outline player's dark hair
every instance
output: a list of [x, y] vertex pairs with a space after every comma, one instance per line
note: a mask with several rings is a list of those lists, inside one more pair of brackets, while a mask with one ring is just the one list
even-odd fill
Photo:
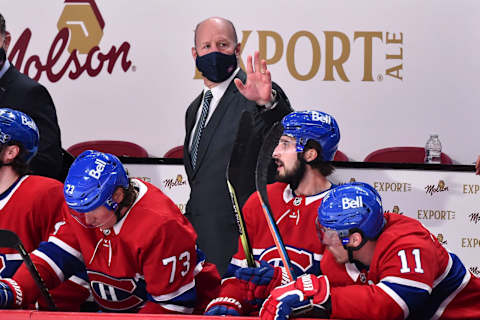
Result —
[[[324, 177], [326, 177], [330, 175], [334, 172], [335, 168], [329, 163], [324, 161], [322, 157], [322, 148], [320, 144], [316, 141], [310, 138], [304, 148], [304, 152], [305, 152], [310, 149], [314, 149], [317, 151], [318, 157], [313, 160], [306, 163], [309, 165], [313, 168], [318, 170]], [[298, 156], [303, 158], [303, 154], [298, 154], [300, 155]]]
[[129, 184], [127, 188], [122, 188], [123, 194], [123, 200], [119, 203], [117, 208], [115, 211], [115, 213], [117, 217], [117, 221], [121, 219], [122, 217], [120, 211], [124, 208], [128, 208], [133, 204], [137, 197], [138, 191], [134, 184], [133, 184], [131, 179], [129, 177]]
[[10, 165], [17, 175], [22, 176], [31, 173], [28, 163], [26, 163], [23, 159], [26, 155], [26, 151], [22, 144], [22, 143], [12, 140], [5, 144], [0, 145], [0, 154], [4, 150], [6, 146], [16, 145], [19, 147], [19, 151], [18, 155], [14, 158], [12, 162], [7, 165]]

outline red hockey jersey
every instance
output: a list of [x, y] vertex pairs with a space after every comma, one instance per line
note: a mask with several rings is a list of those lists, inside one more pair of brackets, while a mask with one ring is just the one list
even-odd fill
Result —
[[[296, 276], [307, 273], [320, 274], [320, 263], [324, 251], [324, 247], [318, 238], [316, 231], [315, 223], [318, 208], [323, 198], [330, 190], [311, 196], [296, 196], [288, 184], [278, 182], [267, 186], [268, 196], [274, 218], [276, 222], [295, 272]], [[249, 197], [242, 210], [255, 261], [264, 260], [275, 266], [283, 266], [282, 262], [268, 227], [258, 195], [254, 193]], [[233, 277], [236, 269], [248, 266], [240, 239], [239, 240], [238, 249], [232, 258], [223, 282], [220, 296], [235, 298], [245, 306], [246, 302], [240, 297], [239, 280]]]
[[[62, 224], [64, 213], [68, 211], [63, 194], [63, 185], [56, 180], [44, 177], [27, 175], [20, 178], [7, 190], [0, 195], [0, 229], [7, 229], [13, 231], [18, 235], [26, 250], [30, 252], [37, 248], [42, 241], [46, 241], [51, 233]], [[88, 283], [81, 276], [73, 275], [69, 281], [51, 292], [58, 309], [66, 311], [78, 311], [82, 302], [89, 296]], [[4, 278], [12, 277], [22, 262], [20, 254], [13, 249], [5, 248], [0, 248], [0, 276]], [[40, 308], [48, 305], [40, 303]]]
[[[218, 293], [219, 277], [216, 268], [204, 267], [205, 256], [196, 248], [196, 234], [188, 220], [182, 215], [177, 206], [156, 187], [140, 180], [132, 179], [138, 190], [138, 197], [128, 212], [111, 229], [86, 228], [81, 225], [69, 214], [64, 225], [34, 252], [33, 259], [49, 287], [53, 287], [69, 275], [79, 270], [86, 269], [94, 299], [103, 310], [118, 312], [126, 311], [133, 312], [137, 311], [149, 313], [192, 313], [199, 304], [204, 304]], [[27, 274], [23, 268], [13, 278], [22, 286], [27, 302], [31, 297], [31, 281], [27, 281]], [[208, 280], [209, 284], [201, 287], [208, 289], [201, 291], [195, 281], [195, 276]], [[23, 288], [27, 283], [29, 288]]]
[[[455, 254], [449, 253], [427, 229], [422, 226], [420, 222], [405, 216], [393, 213], [385, 213], [386, 224], [377, 242], [369, 270], [357, 277], [357, 285], [331, 288], [332, 313], [331, 318], [352, 319], [480, 319], [480, 280], [470, 273]], [[326, 275], [338, 280], [333, 268], [323, 270]], [[324, 255], [325, 264], [331, 265], [326, 261], [334, 258], [330, 255]], [[346, 279], [348, 285], [351, 279]]]

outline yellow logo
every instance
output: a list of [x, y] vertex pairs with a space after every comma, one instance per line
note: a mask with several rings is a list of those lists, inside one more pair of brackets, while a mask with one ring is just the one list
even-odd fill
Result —
[[445, 240], [443, 234], [441, 233], [440, 232], [437, 236], [437, 240], [442, 244], [446, 245], [447, 244], [447, 240]]
[[70, 32], [70, 42], [68, 48], [68, 52], [71, 53], [75, 50], [82, 54], [87, 54], [93, 47], [98, 46], [103, 36], [103, 30], [105, 23], [97, 6], [94, 0], [78, 1], [66, 0], [63, 11], [58, 21], [57, 26], [59, 31], [66, 27]]
[[181, 174], [178, 174], [174, 180], [173, 178], [165, 179], [164, 178], [163, 183], [165, 187], [166, 188], [171, 189], [172, 187], [176, 187], [184, 185], [188, 184], [187, 183], [187, 182], [183, 177]]
[[433, 185], [428, 185], [425, 187], [426, 193], [432, 195], [432, 197], [434, 193], [440, 192], [444, 192], [449, 190], [444, 181], [440, 179], [437, 186]]

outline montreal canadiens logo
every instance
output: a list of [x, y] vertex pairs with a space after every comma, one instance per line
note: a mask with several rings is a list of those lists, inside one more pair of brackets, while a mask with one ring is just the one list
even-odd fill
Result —
[[87, 271], [89, 276], [90, 284], [96, 302], [102, 307], [106, 309], [120, 311], [124, 311], [132, 309], [143, 303], [144, 299], [143, 299], [135, 294], [139, 291], [145, 291], [143, 290], [136, 290], [138, 287], [138, 283], [131, 278], [115, 278], [93, 271]]
[[[307, 273], [313, 266], [313, 255], [310, 251], [302, 250], [287, 246], [286, 249], [288, 255], [294, 268], [299, 270], [303, 273]], [[275, 266], [284, 266], [279, 255], [276, 247], [272, 247], [267, 249], [260, 255], [259, 259], [266, 261]]]

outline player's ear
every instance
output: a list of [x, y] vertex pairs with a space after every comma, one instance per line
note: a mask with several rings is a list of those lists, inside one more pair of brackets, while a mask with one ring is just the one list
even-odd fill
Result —
[[117, 187], [112, 197], [112, 200], [117, 203], [121, 203], [125, 197], [123, 188], [121, 187]]
[[5, 146], [2, 153], [2, 159], [3, 163], [10, 163], [16, 158], [20, 151], [20, 147], [17, 145], [8, 145], [10, 146]]
[[308, 163], [314, 160], [318, 157], [318, 153], [316, 149], [314, 148], [309, 148], [309, 149], [305, 151], [303, 156], [305, 161]]
[[240, 58], [241, 47], [241, 43], [237, 43], [237, 45], [235, 47], [234, 52], [238, 59], [239, 56]]
[[349, 243], [350, 243], [352, 247], [358, 247], [361, 245], [363, 238], [360, 232], [355, 232], [354, 233], [350, 235], [349, 239]]

